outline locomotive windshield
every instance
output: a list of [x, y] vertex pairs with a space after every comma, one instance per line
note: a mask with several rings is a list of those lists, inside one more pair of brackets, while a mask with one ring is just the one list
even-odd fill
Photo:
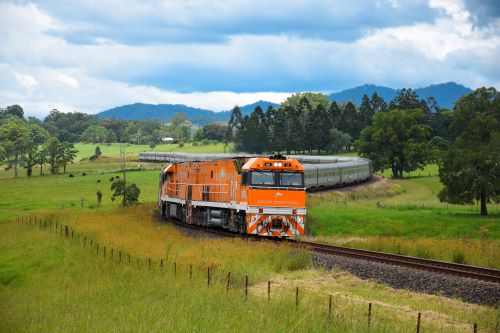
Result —
[[304, 187], [304, 183], [303, 172], [285, 172], [263, 171], [252, 171], [250, 178], [250, 185], [258, 186], [262, 186], [291, 187]]
[[271, 186], [275, 185], [276, 181], [275, 173], [274, 172], [270, 172], [254, 171], [253, 173], [252, 171], [251, 181], [251, 185], [266, 185]]
[[303, 177], [303, 173], [299, 172], [281, 172], [279, 173], [280, 177], [280, 185], [283, 186], [297, 186], [302, 187], [304, 186]]

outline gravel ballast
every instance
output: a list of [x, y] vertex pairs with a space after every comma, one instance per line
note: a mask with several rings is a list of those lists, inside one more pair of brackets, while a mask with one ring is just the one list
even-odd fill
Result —
[[500, 284], [486, 282], [443, 274], [403, 267], [342, 256], [331, 255], [314, 252], [312, 255], [313, 262], [315, 267], [329, 269], [336, 267], [343, 269], [362, 279], [373, 279], [398, 289], [406, 289], [418, 292], [456, 298], [466, 302], [471, 303], [493, 306], [500, 304]]

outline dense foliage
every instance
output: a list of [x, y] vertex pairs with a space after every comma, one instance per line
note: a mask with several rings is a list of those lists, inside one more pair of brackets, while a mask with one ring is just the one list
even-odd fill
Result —
[[15, 177], [17, 177], [19, 167], [24, 167], [28, 176], [32, 175], [33, 169], [36, 165], [40, 165], [40, 174], [43, 175], [43, 165], [49, 164], [51, 173], [57, 173], [61, 166], [66, 173], [66, 167], [68, 163], [72, 164], [77, 152], [74, 148], [72, 143], [66, 142], [61, 142], [42, 127], [40, 122], [34, 118], [25, 119], [23, 109], [17, 105], [8, 107], [0, 112], [0, 161], [7, 163], [7, 169], [13, 168]]
[[480, 202], [481, 208], [481, 215], [488, 215], [487, 202], [500, 201], [500, 94], [493, 88], [480, 88], [474, 92], [464, 96], [457, 101], [455, 108], [455, 112], [451, 128], [456, 137], [448, 149], [443, 155], [440, 165], [439, 174], [444, 187], [438, 197], [443, 201], [461, 204], [470, 204], [476, 200]]
[[[242, 116], [239, 106], [234, 108], [228, 125], [227, 140], [234, 141], [237, 150], [253, 153], [273, 152], [300, 153], [326, 153], [346, 151], [350, 150], [354, 141], [361, 137], [362, 130], [371, 126], [375, 115], [389, 113], [389, 110], [421, 110], [418, 119], [419, 129], [425, 129], [423, 141], [428, 141], [432, 138], [431, 146], [446, 147], [452, 138], [448, 130], [452, 115], [450, 111], [440, 109], [435, 100], [431, 97], [426, 101], [420, 99], [412, 89], [402, 89], [388, 105], [380, 96], [375, 93], [370, 97], [364, 95], [358, 109], [353, 102], [347, 102], [339, 105], [334, 101], [330, 102], [326, 95], [318, 93], [301, 93], [295, 94], [286, 99], [277, 109], [270, 107], [264, 112], [259, 106], [249, 115]], [[409, 164], [398, 169], [398, 175], [405, 171], [418, 167], [435, 156], [426, 150], [430, 155], [417, 157], [414, 153], [404, 159], [414, 161]], [[389, 116], [398, 122], [405, 122], [401, 118], [407, 112], [399, 112]], [[388, 167], [388, 163], [378, 163], [382, 166]], [[410, 138], [406, 134], [397, 135]], [[365, 137], [363, 142], [371, 138]], [[413, 149], [418, 149], [414, 144]], [[358, 145], [363, 147], [367, 145]]]

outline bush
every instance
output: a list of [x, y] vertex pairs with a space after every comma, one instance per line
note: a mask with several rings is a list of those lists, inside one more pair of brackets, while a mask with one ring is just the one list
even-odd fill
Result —
[[112, 177], [108, 180], [111, 182], [114, 181], [114, 177]]
[[73, 178], [75, 176], [72, 174], [67, 175], [71, 178]]
[[453, 254], [453, 259], [452, 259], [454, 263], [461, 264], [465, 264], [465, 254], [463, 252], [459, 251], [454, 251]]
[[178, 145], [180, 148], [184, 147], [184, 143], [185, 144], [183, 140], [179, 141]]
[[210, 143], [211, 142], [207, 139], [203, 139], [201, 143], [203, 145], [209, 145]]
[[102, 181], [99, 179], [95, 182], [100, 183]]
[[82, 176], [86, 176], [87, 174], [86, 173], [82, 173]]
[[197, 142], [193, 142], [192, 146], [199, 146], [199, 143]]

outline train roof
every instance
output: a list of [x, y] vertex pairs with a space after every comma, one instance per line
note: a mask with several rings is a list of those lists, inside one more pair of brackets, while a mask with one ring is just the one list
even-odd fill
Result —
[[[160, 152], [149, 151], [151, 152], [143, 152], [139, 153], [140, 159], [142, 154], [147, 155], [152, 155], [156, 157], [156, 160], [161, 159], [161, 161], [170, 162], [208, 161], [222, 159], [245, 158], [268, 158], [270, 155], [244, 154], [233, 153], [215, 154], [184, 153]], [[295, 159], [304, 165], [305, 169], [309, 169], [306, 165], [311, 164], [319, 168], [321, 164], [326, 164], [323, 168], [330, 168], [335, 165], [336, 167], [343, 166], [349, 166], [364, 165], [370, 161], [364, 158], [358, 157], [323, 156], [305, 155], [287, 155], [287, 159]]]

